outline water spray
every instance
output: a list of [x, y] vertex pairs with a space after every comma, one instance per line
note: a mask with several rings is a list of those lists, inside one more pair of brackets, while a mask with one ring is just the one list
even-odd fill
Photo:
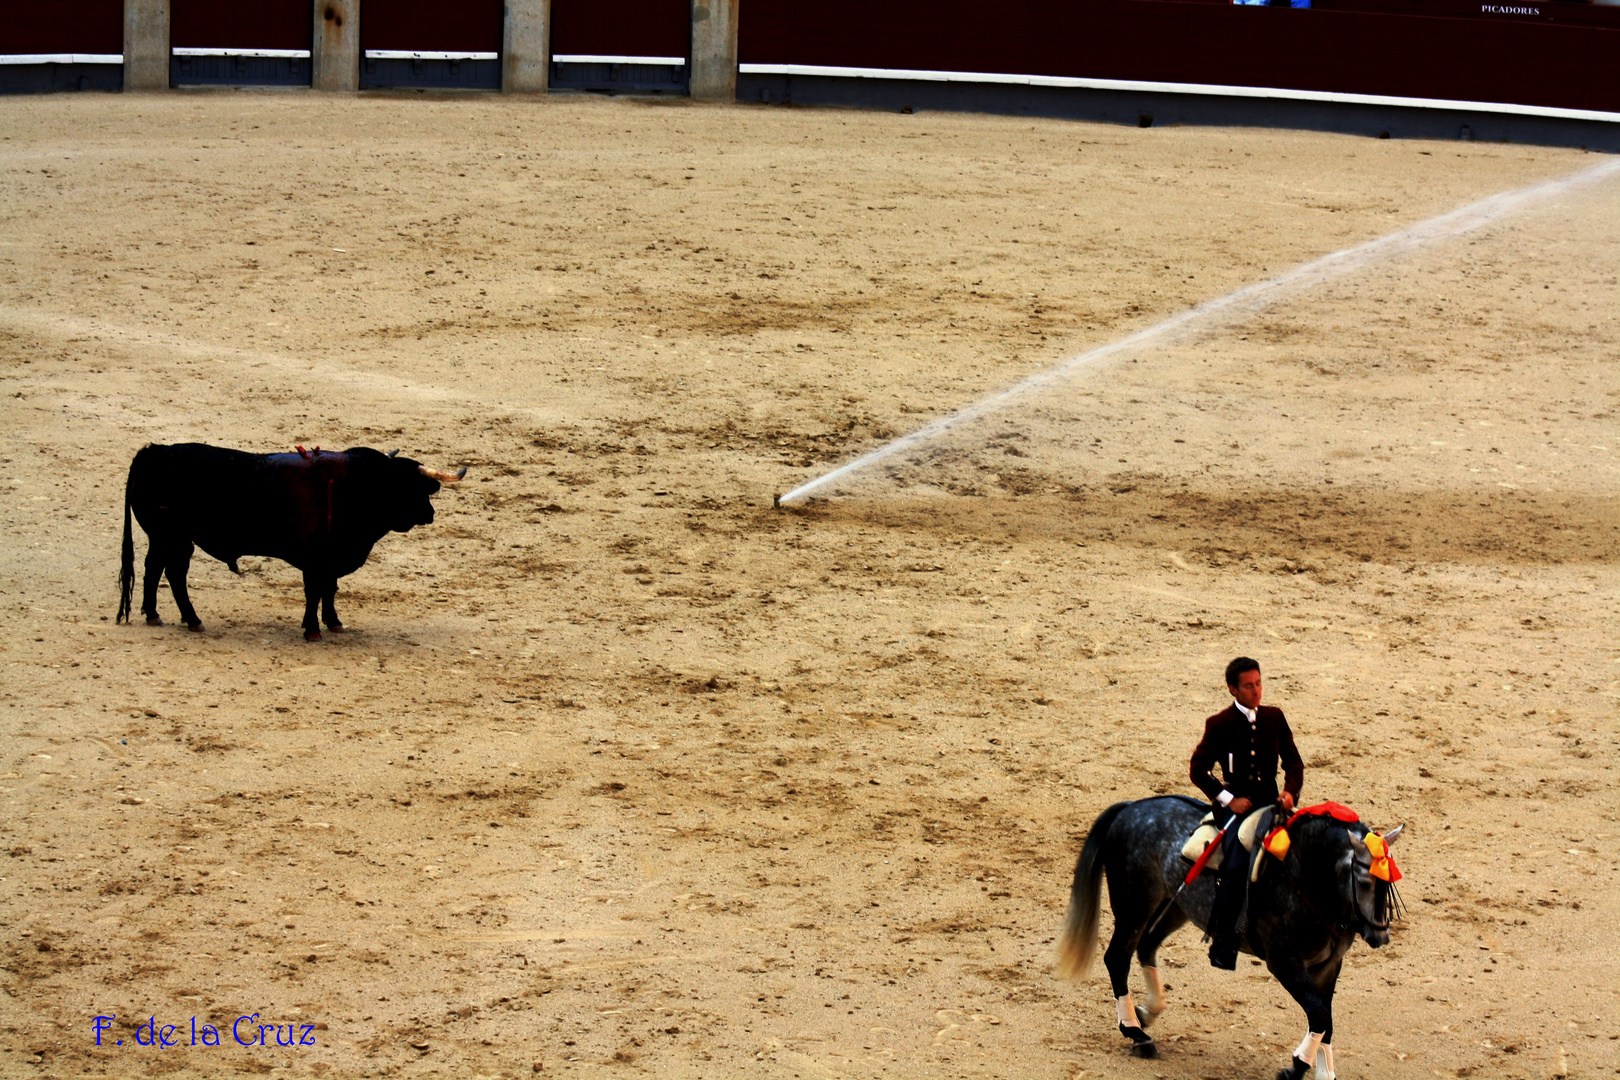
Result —
[[1572, 175], [1489, 197], [1374, 240], [1334, 252], [1274, 277], [1198, 305], [1150, 327], [1068, 359], [1005, 389], [946, 415], [905, 436], [900, 437], [786, 493], [772, 497], [777, 508], [804, 498], [814, 491], [901, 452], [929, 442], [953, 428], [993, 412], [1030, 392], [1106, 359], [1124, 354], [1146, 343], [1211, 322], [1216, 315], [1235, 311], [1252, 316], [1275, 302], [1288, 290], [1319, 284], [1375, 262], [1471, 232], [1525, 206], [1600, 181], [1620, 172], [1620, 160], [1611, 160]]

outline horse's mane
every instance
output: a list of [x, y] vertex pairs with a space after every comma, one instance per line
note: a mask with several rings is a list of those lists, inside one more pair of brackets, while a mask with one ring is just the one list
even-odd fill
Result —
[[1322, 844], [1329, 844], [1335, 849], [1342, 849], [1342, 843], [1334, 840], [1334, 830], [1342, 829], [1359, 839], [1364, 839], [1369, 830], [1365, 823], [1344, 821], [1327, 814], [1315, 814], [1302, 817], [1291, 826], [1289, 830], [1292, 839], [1302, 853], [1315, 849]]
[[1289, 830], [1297, 835], [1311, 837], [1335, 827], [1344, 828], [1359, 837], [1364, 837], [1369, 830], [1367, 825], [1361, 821], [1352, 822], [1344, 821], [1327, 814], [1311, 814], [1300, 817]]

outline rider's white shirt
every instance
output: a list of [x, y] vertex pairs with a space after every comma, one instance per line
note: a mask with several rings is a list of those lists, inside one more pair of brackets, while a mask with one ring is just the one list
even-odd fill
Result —
[[[1257, 709], [1249, 709], [1234, 699], [1233, 705], [1248, 721], [1253, 728], [1257, 721]], [[1221, 806], [1227, 806], [1233, 801], [1234, 796], [1230, 791], [1223, 789], [1216, 797]]]

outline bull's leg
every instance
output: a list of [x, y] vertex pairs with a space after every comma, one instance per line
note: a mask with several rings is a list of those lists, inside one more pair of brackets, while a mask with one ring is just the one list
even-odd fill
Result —
[[306, 641], [321, 641], [322, 635], [317, 616], [321, 600], [326, 593], [325, 584], [327, 579], [323, 576], [307, 569], [304, 574], [306, 605], [303, 621], [304, 636]]
[[329, 631], [336, 633], [342, 633], [344, 628], [335, 611], [335, 596], [337, 589], [337, 579], [331, 579], [322, 597], [322, 620]]
[[165, 571], [182, 620], [191, 631], [199, 631], [203, 629], [200, 619], [191, 603], [187, 586], [187, 577], [194, 546], [189, 540], [174, 544], [169, 550], [165, 562]]
[[1319, 988], [1306, 969], [1295, 961], [1280, 963], [1274, 961], [1269, 965], [1272, 973], [1289, 992], [1306, 1013], [1307, 1030], [1300, 1044], [1295, 1050], [1289, 1068], [1278, 1071], [1277, 1080], [1301, 1080], [1319, 1057], [1319, 1052], [1324, 1045], [1331, 1046], [1332, 1023], [1331, 1002], [1338, 965], [1325, 982], [1325, 990]]
[[146, 624], [156, 626], [162, 624], [157, 607], [157, 594], [163, 573], [163, 556], [158, 540], [148, 535], [149, 545], [145, 558], [143, 569], [141, 612], [145, 616]]

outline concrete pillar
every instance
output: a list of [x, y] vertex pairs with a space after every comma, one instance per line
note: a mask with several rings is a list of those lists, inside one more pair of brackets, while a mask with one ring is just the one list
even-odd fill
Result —
[[738, 20], [740, 0], [693, 0], [690, 81], [690, 94], [695, 100], [735, 102], [738, 55]]
[[312, 49], [312, 87], [318, 90], [335, 91], [358, 91], [360, 67], [359, 28], [360, 0], [317, 0], [314, 4], [314, 23]]
[[504, 19], [501, 87], [503, 92], [546, 92], [549, 86], [551, 0], [507, 0]]
[[170, 0], [124, 0], [123, 86], [124, 90], [151, 90], [168, 89], [170, 81]]

